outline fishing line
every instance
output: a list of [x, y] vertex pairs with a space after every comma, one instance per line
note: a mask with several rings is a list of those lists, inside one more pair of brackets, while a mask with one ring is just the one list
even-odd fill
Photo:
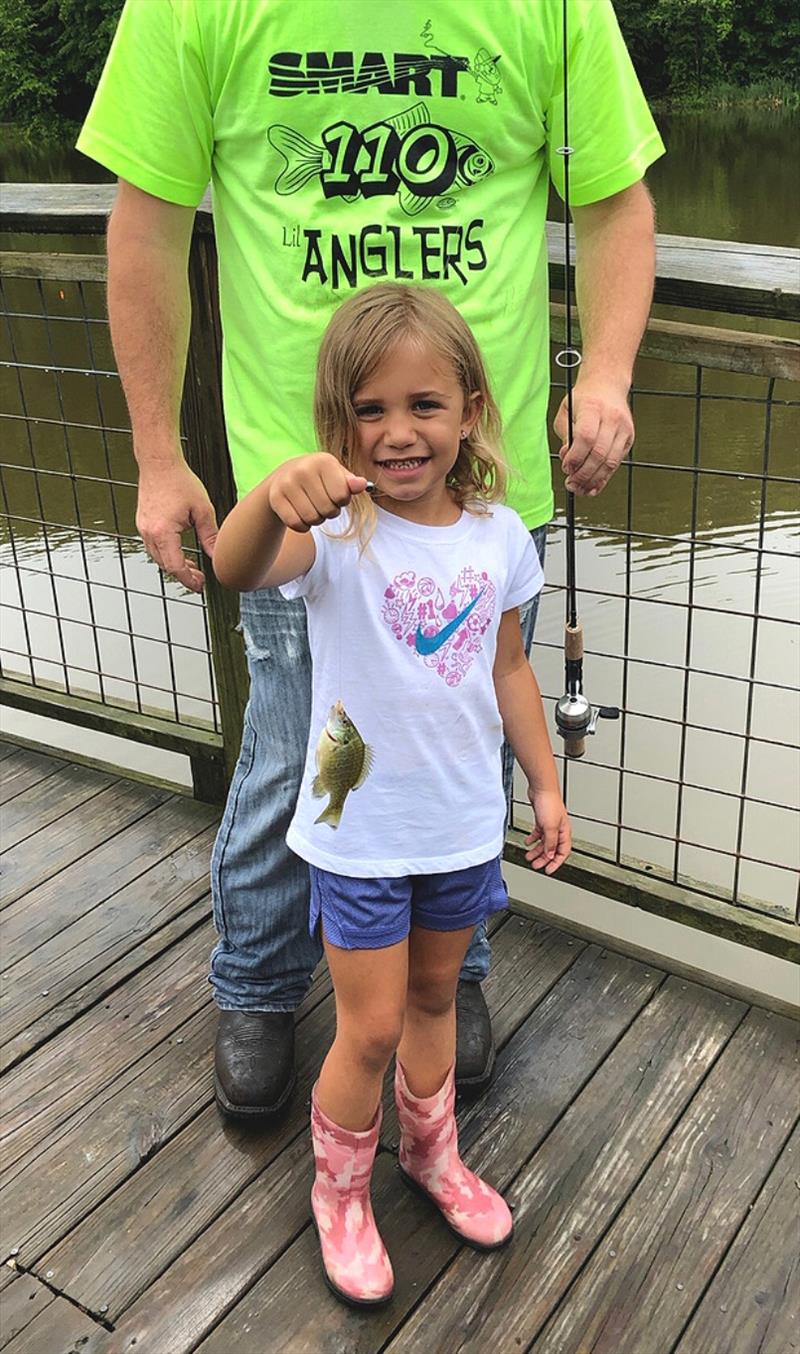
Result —
[[[565, 691], [554, 707], [557, 730], [563, 739], [565, 756], [574, 759], [584, 756], [586, 735], [595, 733], [598, 718], [619, 718], [619, 710], [614, 707], [592, 707], [583, 690], [583, 630], [577, 612], [575, 494], [567, 488], [566, 493], [566, 584], [565, 653]], [[570, 159], [574, 152], [569, 140], [569, 103], [568, 0], [562, 0], [563, 136], [563, 144], [555, 152], [563, 158], [564, 174], [564, 241], [565, 347], [555, 355], [555, 362], [565, 373], [567, 421], [567, 453], [573, 444], [574, 430], [573, 373], [581, 361], [581, 354], [573, 342], [571, 258]]]
[[[344, 681], [342, 643], [343, 623], [343, 603], [341, 579], [340, 576], [338, 588], [338, 629], [337, 636], [338, 698], [347, 710], [343, 688]], [[376, 481], [367, 480], [365, 490], [374, 503], [382, 493], [377, 484], [377, 480], [382, 472], [383, 468], [379, 467]], [[349, 460], [346, 451], [342, 452], [342, 462], [347, 470], [350, 471]], [[351, 513], [351, 524], [354, 519]], [[349, 507], [345, 511], [349, 511]]]

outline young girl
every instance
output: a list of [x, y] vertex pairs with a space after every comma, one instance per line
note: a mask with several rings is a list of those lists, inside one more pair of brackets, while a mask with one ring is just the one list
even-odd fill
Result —
[[312, 1095], [311, 1123], [316, 1169], [311, 1201], [327, 1281], [339, 1297], [358, 1306], [386, 1301], [393, 1289], [393, 1271], [372, 1213], [368, 1188], [380, 1129], [383, 1076], [394, 1053], [401, 1176], [430, 1199], [459, 1238], [478, 1249], [495, 1249], [511, 1239], [513, 1219], [503, 1198], [462, 1164], [454, 1116], [455, 994], [460, 967], [476, 923], [508, 905], [499, 863], [507, 813], [500, 775], [504, 732], [527, 779], [536, 822], [526, 854], [533, 867], [552, 874], [568, 855], [571, 840], [537, 683], [524, 654], [517, 611], [542, 588], [542, 572], [529, 533], [514, 512], [498, 504], [505, 474], [497, 450], [499, 421], [476, 342], [454, 308], [434, 290], [386, 284], [362, 292], [342, 305], [327, 328], [318, 360], [314, 421], [322, 451], [285, 462], [240, 502], [225, 521], [217, 542], [213, 565], [222, 583], [243, 590], [272, 587], [306, 602], [313, 667], [312, 724], [303, 783], [286, 841], [311, 867], [310, 927], [320, 924], [335, 991], [337, 1029]]

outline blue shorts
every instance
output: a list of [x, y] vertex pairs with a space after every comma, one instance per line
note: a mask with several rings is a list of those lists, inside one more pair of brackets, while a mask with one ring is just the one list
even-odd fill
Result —
[[310, 922], [309, 929], [312, 934], [321, 919], [325, 939], [336, 947], [350, 950], [383, 948], [400, 942], [408, 936], [412, 925], [438, 931], [450, 931], [473, 926], [508, 906], [508, 893], [502, 876], [499, 857], [483, 864], [447, 873], [381, 878], [359, 878], [344, 876], [311, 866]]

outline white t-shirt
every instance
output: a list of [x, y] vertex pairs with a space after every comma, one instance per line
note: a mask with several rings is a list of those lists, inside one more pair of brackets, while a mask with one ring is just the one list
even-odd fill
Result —
[[[295, 814], [285, 839], [293, 851], [312, 865], [351, 877], [383, 877], [446, 872], [484, 863], [501, 853], [506, 811], [501, 772], [502, 723], [491, 678], [502, 612], [525, 604], [539, 592], [544, 581], [533, 539], [515, 511], [495, 504], [485, 515], [463, 512], [457, 523], [439, 528], [410, 522], [378, 508], [379, 524], [365, 552], [360, 555], [358, 541], [335, 539], [346, 527], [347, 515], [313, 531], [317, 557], [308, 573], [280, 588], [284, 597], [305, 599], [313, 667], [312, 719], [305, 769]], [[336, 703], [346, 713], [347, 738], [342, 743], [342, 720], [331, 712]]]

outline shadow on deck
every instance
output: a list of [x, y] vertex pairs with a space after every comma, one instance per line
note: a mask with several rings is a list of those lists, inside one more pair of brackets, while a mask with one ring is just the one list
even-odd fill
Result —
[[334, 1027], [328, 975], [318, 974], [298, 1017], [299, 1088], [283, 1121], [258, 1132], [222, 1125], [213, 1103], [211, 1068], [215, 1015], [204, 973], [212, 940], [207, 866], [218, 814], [201, 803], [1, 743], [3, 791], [3, 1152], [0, 1200], [4, 1228], [0, 1349], [10, 1354], [357, 1354], [532, 1350], [540, 1354], [780, 1354], [799, 1348], [796, 1227], [800, 1160], [795, 1033], [789, 1020], [520, 917], [509, 916], [495, 928], [493, 969], [486, 988], [499, 1046], [496, 1080], [483, 1101], [461, 1107], [460, 1136], [467, 1161], [505, 1191], [515, 1210], [516, 1236], [509, 1250], [485, 1258], [458, 1246], [435, 1215], [401, 1187], [394, 1166], [395, 1119], [388, 1104], [374, 1184], [375, 1209], [396, 1269], [396, 1296], [382, 1312], [355, 1313], [340, 1306], [324, 1286], [307, 1211], [312, 1162], [306, 1124], [309, 1090]]

